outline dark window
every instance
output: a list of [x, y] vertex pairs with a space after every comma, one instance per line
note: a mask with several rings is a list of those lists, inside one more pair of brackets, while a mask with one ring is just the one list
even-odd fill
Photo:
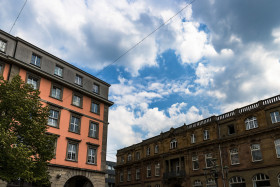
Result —
[[62, 100], [62, 93], [63, 95], [62, 91], [62, 87], [57, 85], [52, 85], [51, 93], [51, 97], [55, 98], [59, 100]]
[[73, 105], [78, 107], [82, 107], [83, 103], [83, 99], [82, 95], [75, 93], [73, 93], [72, 103]]
[[59, 112], [58, 110], [50, 109], [49, 114], [50, 112], [48, 120], [48, 125], [55, 127], [58, 127], [59, 119]]
[[72, 161], [77, 161], [78, 159], [78, 143], [76, 142], [71, 142], [73, 141], [69, 142], [68, 141], [67, 150], [67, 155], [66, 159]]
[[76, 75], [75, 79], [75, 83], [81, 86], [82, 86], [82, 79], [83, 79], [80, 75]]
[[228, 125], [228, 134], [230, 135], [235, 133], [235, 129], [234, 125]]
[[97, 151], [95, 147], [89, 146], [88, 147], [87, 162], [89, 164], [96, 164], [96, 153]]
[[39, 79], [35, 77], [29, 75], [27, 79], [27, 84], [33, 85], [31, 86], [35, 89], [39, 89]]
[[98, 114], [99, 114], [100, 110], [100, 104], [94, 101], [92, 101], [91, 106], [91, 112]]
[[93, 92], [99, 94], [99, 85], [95, 84], [93, 84]]

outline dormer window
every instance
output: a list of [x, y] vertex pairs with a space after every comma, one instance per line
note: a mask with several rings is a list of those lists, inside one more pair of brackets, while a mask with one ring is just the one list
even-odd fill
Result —
[[255, 117], [251, 117], [249, 119], [248, 117], [245, 121], [246, 129], [247, 130], [253, 129], [258, 127], [257, 118]]
[[170, 149], [174, 149], [177, 148], [177, 141], [178, 140], [174, 139], [170, 142]]
[[146, 150], [146, 155], [149, 156], [150, 154], [150, 148], [149, 146]]
[[210, 137], [209, 131], [208, 130], [204, 130], [204, 140], [208, 140]]
[[157, 145], [155, 145], [155, 149], [154, 152], [157, 153], [159, 152], [159, 146]]
[[3, 53], [5, 52], [7, 42], [1, 39], [0, 40], [0, 52], [4, 52]]
[[78, 85], [82, 86], [82, 77], [80, 75], [76, 75], [75, 79], [75, 83]]
[[32, 54], [31, 63], [32, 64], [38, 67], [42, 66], [41, 65], [41, 57], [35, 54]]
[[191, 141], [192, 145], [194, 143], [196, 143], [196, 139], [195, 134], [191, 134]]

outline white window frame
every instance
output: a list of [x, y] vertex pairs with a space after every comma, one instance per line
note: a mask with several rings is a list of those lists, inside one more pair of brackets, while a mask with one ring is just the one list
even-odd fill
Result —
[[28, 84], [32, 85], [33, 89], [38, 89], [38, 80], [39, 82], [38, 78], [36, 78], [32, 76], [28, 76], [27, 80], [27, 84]]
[[80, 121], [81, 119], [75, 116], [72, 116], [71, 114], [70, 125], [69, 130], [70, 132], [79, 133], [80, 129]]
[[63, 77], [63, 68], [57, 65], [55, 66], [54, 75], [60, 76], [58, 77]]
[[258, 124], [257, 119], [254, 115], [253, 117], [248, 118], [245, 120], [246, 130], [250, 130], [256, 128], [258, 128]]
[[93, 93], [99, 94], [100, 86], [99, 85], [94, 83], [93, 86]]
[[92, 122], [91, 120], [89, 127], [89, 137], [94, 138], [98, 138], [98, 129], [99, 127], [98, 126], [99, 124], [95, 122]]
[[230, 186], [236, 184], [245, 184], [246, 183], [244, 178], [243, 178], [239, 176], [232, 176], [234, 177], [230, 178], [229, 182]]
[[196, 137], [194, 133], [192, 134], [191, 135], [191, 142], [192, 144], [196, 143]]
[[170, 149], [174, 149], [177, 148], [177, 141], [178, 140], [174, 139], [170, 141]]
[[91, 146], [88, 147], [87, 162], [89, 164], [96, 164], [96, 159], [97, 149]]
[[270, 180], [268, 176], [262, 173], [259, 173], [255, 175], [255, 177], [254, 175], [252, 179], [253, 183], [253, 187], [257, 187], [257, 184], [256, 183], [260, 181], [269, 181], [270, 183]]
[[78, 95], [74, 94], [73, 95], [73, 99], [72, 104], [76, 106], [81, 107], [82, 105], [82, 97]]
[[204, 130], [204, 140], [209, 140], [210, 139], [210, 135], [209, 130]]
[[277, 158], [280, 158], [280, 139], [277, 139], [274, 141], [276, 153]]
[[[58, 127], [59, 113], [59, 111], [58, 110], [50, 109], [49, 114], [48, 121], [48, 125], [54, 127]], [[57, 114], [57, 115], [54, 114], [58, 113]]]
[[132, 159], [132, 154], [130, 152], [127, 157], [127, 161], [131, 161]]
[[80, 85], [78, 86], [82, 86], [83, 77], [77, 74], [76, 75], [75, 80], [75, 84]]
[[[231, 149], [229, 150], [230, 154], [231, 165], [235, 165], [240, 164], [238, 152], [238, 149], [236, 148]], [[234, 163], [234, 160], [236, 160], [231, 158], [234, 158], [236, 156], [237, 154], [238, 162]]]
[[[212, 159], [213, 157], [212, 158], [212, 153], [207, 153], [209, 154], [205, 154], [205, 162], [206, 168], [210, 168], [213, 167]], [[209, 161], [209, 162], [206, 161], [210, 160]], [[207, 164], [210, 163], [210, 165]]]
[[31, 60], [31, 64], [36, 65], [34, 66], [40, 67], [41, 65], [41, 57], [35, 54], [32, 54]]
[[195, 180], [193, 186], [194, 187], [202, 187], [202, 182], [199, 180]]
[[[252, 161], [255, 162], [262, 161], [263, 159], [262, 158], [262, 154], [260, 144], [253, 144], [251, 145], [251, 149]], [[257, 160], [256, 159], [255, 157], [254, 159], [254, 153], [257, 153], [255, 152], [259, 152], [261, 156], [261, 159]]]
[[273, 124], [276, 123], [280, 122], [280, 118], [279, 111], [275, 111], [270, 113], [271, 119], [271, 120]]
[[68, 141], [67, 150], [67, 160], [73, 161], [77, 161], [78, 157], [78, 145], [77, 143], [69, 142]]
[[127, 181], [131, 181], [131, 170], [129, 170], [131, 169], [127, 170]]
[[141, 175], [140, 170], [138, 167], [135, 171], [136, 173], [135, 178], [136, 180], [140, 180], [140, 173]]
[[209, 178], [206, 182], [206, 187], [216, 187], [217, 185], [214, 179], [213, 178]]
[[149, 156], [150, 154], [150, 147], [147, 147], [146, 151], [146, 155]]
[[154, 152], [155, 153], [157, 154], [159, 151], [159, 146], [157, 145], [155, 145]]
[[147, 178], [148, 178], [152, 177], [151, 166], [152, 165], [147, 165]]
[[60, 100], [61, 98], [62, 100], [62, 89], [61, 88], [54, 85], [52, 87], [51, 96], [55, 98]]
[[1, 39], [0, 40], [0, 52], [3, 52], [4, 53], [6, 49], [7, 43], [7, 42]]
[[[192, 166], [193, 170], [199, 170], [199, 167], [198, 157], [199, 156], [196, 155], [192, 156]], [[197, 163], [198, 167], [198, 168], [195, 168], [195, 163]]]
[[160, 163], [159, 162], [155, 164], [155, 176], [160, 176]]

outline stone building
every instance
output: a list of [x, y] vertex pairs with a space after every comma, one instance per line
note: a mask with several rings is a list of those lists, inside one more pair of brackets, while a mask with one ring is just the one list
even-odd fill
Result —
[[[0, 74], [6, 80], [10, 80], [16, 75], [20, 75], [24, 81], [40, 91], [40, 97], [42, 102], [46, 105], [50, 106], [50, 115], [48, 121], [48, 132], [57, 135], [55, 158], [50, 162], [49, 169], [51, 177], [51, 182], [53, 187], [70, 186], [105, 187], [106, 157], [108, 118], [109, 107], [114, 103], [108, 100], [109, 84], [35, 46], [20, 38], [11, 35], [1, 30], [0, 31]], [[0, 186], [7, 186], [3, 182]], [[17, 185], [16, 182], [8, 185]]]
[[106, 161], [106, 166], [107, 170], [106, 168], [105, 183], [105, 187], [115, 187], [115, 171], [114, 167], [116, 166], [116, 162], [108, 161]]
[[122, 149], [117, 151], [116, 182], [116, 186], [143, 187], [213, 187], [218, 186], [229, 187], [258, 187], [269, 186], [273, 187], [280, 186], [280, 95], [268, 99], [262, 100], [247, 106], [217, 116], [213, 116], [194, 123], [176, 128], [171, 128], [170, 130], [159, 135]]

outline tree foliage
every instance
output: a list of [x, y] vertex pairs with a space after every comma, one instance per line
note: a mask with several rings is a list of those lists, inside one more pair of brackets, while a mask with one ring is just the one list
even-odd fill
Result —
[[15, 76], [11, 81], [7, 81], [0, 77], [0, 179], [8, 182], [20, 179], [29, 182], [41, 183], [46, 184], [49, 180], [49, 175], [47, 169], [48, 162], [53, 158], [55, 137], [47, 133], [47, 118], [49, 114], [49, 110], [48, 107], [44, 107], [40, 101], [39, 92], [38, 90], [34, 90], [32, 86], [23, 82], [19, 76]]

